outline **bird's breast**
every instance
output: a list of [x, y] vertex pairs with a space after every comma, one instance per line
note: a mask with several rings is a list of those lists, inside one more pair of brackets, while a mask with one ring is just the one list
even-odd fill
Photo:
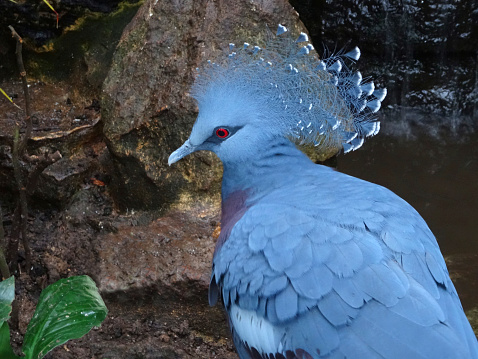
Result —
[[216, 255], [227, 240], [234, 226], [242, 217], [248, 208], [246, 204], [246, 201], [248, 197], [248, 190], [237, 190], [228, 195], [227, 198], [224, 198], [222, 203], [221, 224], [221, 231], [215, 247], [214, 256]]

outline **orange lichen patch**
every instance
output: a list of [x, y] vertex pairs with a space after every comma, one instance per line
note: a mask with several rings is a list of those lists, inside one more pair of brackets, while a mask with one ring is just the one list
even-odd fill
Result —
[[216, 240], [218, 239], [221, 231], [221, 226], [219, 223], [214, 230], [212, 234], [212, 237]]
[[168, 105], [166, 105], [161, 107], [156, 111], [156, 115], [158, 115], [163, 112], [167, 110], [168, 110], [169, 106], [168, 108]]
[[98, 186], [105, 186], [105, 183], [104, 182], [99, 180], [95, 178], [90, 178], [92, 184]]

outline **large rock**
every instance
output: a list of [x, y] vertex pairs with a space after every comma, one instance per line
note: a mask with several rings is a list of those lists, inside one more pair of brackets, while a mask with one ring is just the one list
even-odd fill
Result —
[[266, 24], [274, 31], [278, 23], [283, 23], [296, 30], [304, 31], [297, 14], [286, 0], [240, 1], [183, 0], [175, 1], [161, 1], [147, 0], [124, 32], [115, 54], [112, 67], [103, 87], [102, 115], [105, 124], [104, 131], [109, 148], [113, 155], [115, 171], [112, 192], [120, 209], [161, 209], [178, 200], [195, 198], [205, 192], [217, 194], [221, 170], [219, 162], [213, 155], [201, 153], [190, 156], [172, 168], [167, 168], [167, 160], [170, 153], [182, 144], [189, 134], [196, 115], [195, 102], [187, 95], [194, 78], [195, 68], [208, 58], [214, 58], [231, 42], [260, 42], [268, 30]]

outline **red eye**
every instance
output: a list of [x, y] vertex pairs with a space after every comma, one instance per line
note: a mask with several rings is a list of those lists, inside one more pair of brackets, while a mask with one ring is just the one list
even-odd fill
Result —
[[222, 139], [224, 139], [228, 137], [229, 135], [229, 131], [227, 129], [223, 128], [218, 128], [216, 131], [216, 136]]

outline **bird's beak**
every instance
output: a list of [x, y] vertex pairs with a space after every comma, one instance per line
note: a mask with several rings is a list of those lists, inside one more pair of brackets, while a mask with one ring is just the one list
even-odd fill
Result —
[[195, 146], [191, 144], [189, 138], [184, 144], [170, 155], [168, 160], [168, 164], [169, 166], [174, 163], [178, 161], [184, 157], [196, 151], [196, 146]]

